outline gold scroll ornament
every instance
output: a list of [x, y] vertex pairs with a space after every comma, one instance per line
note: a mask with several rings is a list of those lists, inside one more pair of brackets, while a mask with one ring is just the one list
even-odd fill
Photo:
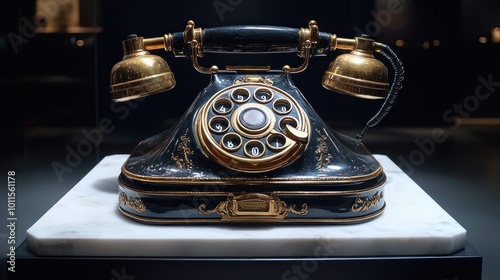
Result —
[[296, 210], [294, 204], [288, 206], [285, 202], [280, 200], [276, 192], [269, 194], [253, 193], [243, 194], [236, 196], [230, 192], [228, 195], [226, 201], [221, 202], [213, 209], [207, 211], [205, 203], [199, 206], [199, 215], [206, 215], [216, 213], [222, 215], [222, 220], [235, 220], [239, 221], [250, 220], [284, 219], [289, 213], [305, 216], [308, 212], [308, 207], [306, 203], [302, 204], [302, 209]]

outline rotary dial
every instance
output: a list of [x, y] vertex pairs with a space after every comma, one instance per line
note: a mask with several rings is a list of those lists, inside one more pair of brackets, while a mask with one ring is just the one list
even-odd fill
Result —
[[299, 158], [306, 146], [309, 139], [310, 129], [309, 121], [304, 111], [296, 101], [286, 92], [276, 87], [270, 85], [257, 83], [245, 83], [231, 86], [224, 89], [215, 94], [200, 110], [196, 118], [195, 133], [201, 147], [205, 154], [220, 164], [235, 170], [254, 173], [269, 171], [286, 165]]

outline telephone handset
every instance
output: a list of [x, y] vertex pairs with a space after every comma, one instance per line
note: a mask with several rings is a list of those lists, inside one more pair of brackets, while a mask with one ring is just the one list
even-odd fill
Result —
[[[389, 47], [364, 36], [353, 39], [345, 39], [320, 31], [315, 21], [310, 22], [308, 28], [299, 29], [271, 26], [234, 26], [203, 29], [195, 28], [194, 21], [189, 21], [184, 31], [148, 39], [132, 35], [123, 42], [124, 59], [112, 68], [110, 89], [112, 99], [119, 102], [168, 90], [175, 86], [174, 76], [167, 63], [161, 57], [149, 54], [148, 50], [162, 49], [173, 52], [176, 57], [190, 57], [194, 68], [200, 72], [211, 75], [211, 82], [198, 96], [191, 106], [171, 129], [140, 142], [123, 166], [119, 179], [119, 209], [124, 215], [140, 222], [164, 224], [179, 223], [258, 222], [321, 223], [351, 223], [367, 221], [380, 215], [385, 208], [384, 193], [385, 174], [382, 167], [363, 145], [361, 139], [367, 128], [375, 125], [388, 113], [401, 87], [403, 69], [399, 60]], [[321, 120], [298, 89], [293, 85], [291, 74], [304, 71], [309, 64], [310, 57], [327, 55], [336, 49], [351, 50], [351, 53], [338, 56], [324, 73], [322, 84], [327, 89], [363, 98], [385, 100], [380, 110], [367, 124], [360, 135], [355, 139], [337, 133]], [[200, 65], [198, 59], [209, 53], [243, 53], [253, 54], [295, 52], [303, 59], [302, 65], [295, 67], [283, 66], [281, 70], [273, 70], [268, 66], [227, 66], [223, 71], [216, 65], [206, 68]], [[387, 81], [388, 71], [384, 64], [374, 58], [373, 52], [381, 52], [394, 67], [394, 81], [391, 87]]]

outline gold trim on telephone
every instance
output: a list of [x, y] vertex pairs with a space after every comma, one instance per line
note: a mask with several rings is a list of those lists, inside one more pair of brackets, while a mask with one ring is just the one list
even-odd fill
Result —
[[[211, 75], [211, 80], [173, 127], [138, 144], [122, 167], [119, 179], [119, 209], [126, 216], [140, 222], [160, 224], [205, 223], [351, 223], [368, 221], [382, 214], [386, 206], [384, 198], [384, 185], [386, 178], [383, 168], [363, 144], [362, 139], [368, 128], [377, 125], [390, 110], [402, 85], [404, 71], [401, 62], [390, 48], [365, 36], [348, 39], [320, 31], [316, 21], [310, 21], [307, 28], [294, 28], [274, 26], [232, 26], [197, 29], [193, 21], [188, 21], [184, 31], [166, 34], [156, 38], [144, 38], [133, 35], [123, 41], [124, 57], [112, 68], [110, 90], [112, 100], [120, 102], [172, 89], [176, 84], [174, 75], [165, 60], [148, 52], [163, 49], [177, 57], [189, 57], [193, 66], [198, 72]], [[380, 109], [355, 138], [343, 135], [330, 128], [313, 109], [302, 93], [293, 83], [291, 75], [303, 71], [309, 66], [311, 57], [326, 56], [338, 49], [352, 51], [336, 58], [324, 73], [321, 83], [326, 89], [366, 99], [384, 99]], [[215, 65], [208, 67], [200, 66], [199, 59], [211, 53], [250, 54], [295, 53], [304, 60], [296, 67], [285, 65], [276, 71], [267, 66], [228, 66], [222, 69]], [[389, 85], [387, 67], [374, 57], [374, 53], [381, 53], [394, 68], [394, 82]]]
[[195, 134], [200, 144], [200, 148], [215, 161], [234, 170], [245, 172], [266, 172], [286, 165], [297, 159], [302, 153], [307, 145], [310, 136], [310, 127], [308, 117], [299, 104], [284, 91], [271, 85], [252, 83], [239, 83], [224, 89], [216, 94], [203, 105], [195, 121]]

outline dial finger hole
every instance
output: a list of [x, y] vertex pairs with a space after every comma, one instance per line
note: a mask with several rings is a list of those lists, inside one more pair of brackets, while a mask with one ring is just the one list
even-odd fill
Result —
[[247, 102], [250, 98], [250, 93], [247, 89], [243, 88], [237, 88], [239, 89], [235, 89], [231, 94], [231, 98], [234, 102], [239, 103], [243, 103]]
[[283, 132], [286, 130], [286, 126], [289, 125], [294, 128], [297, 128], [298, 130], [298, 124], [297, 120], [291, 117], [285, 117], [281, 119], [279, 123], [279, 126], [282, 132]]
[[284, 99], [277, 99], [273, 104], [273, 110], [278, 114], [286, 114], [290, 113], [292, 109], [292, 105], [291, 104], [288, 100]]
[[255, 91], [254, 96], [255, 100], [260, 103], [266, 103], [270, 102], [273, 98], [273, 93], [271, 90], [264, 88], [259, 88]]
[[286, 141], [286, 139], [284, 135], [282, 134], [270, 134], [266, 139], [266, 143], [268, 147], [272, 150], [277, 151], [281, 150], [285, 147]]
[[212, 132], [219, 134], [225, 133], [229, 128], [230, 127], [229, 122], [229, 121], [227, 118], [219, 116], [215, 117], [213, 117], [209, 122], [209, 127]]
[[237, 134], [233, 133], [228, 133], [222, 137], [221, 142], [222, 147], [229, 151], [235, 151], [239, 149], [241, 147], [242, 141], [241, 137]]
[[215, 103], [213, 105], [213, 110], [218, 114], [227, 114], [232, 111], [233, 105], [233, 104], [229, 99], [223, 98], [216, 100]]
[[263, 143], [259, 141], [255, 140], [251, 140], [246, 143], [244, 148], [244, 152], [247, 157], [256, 158], [263, 156], [265, 152], [265, 147]]

